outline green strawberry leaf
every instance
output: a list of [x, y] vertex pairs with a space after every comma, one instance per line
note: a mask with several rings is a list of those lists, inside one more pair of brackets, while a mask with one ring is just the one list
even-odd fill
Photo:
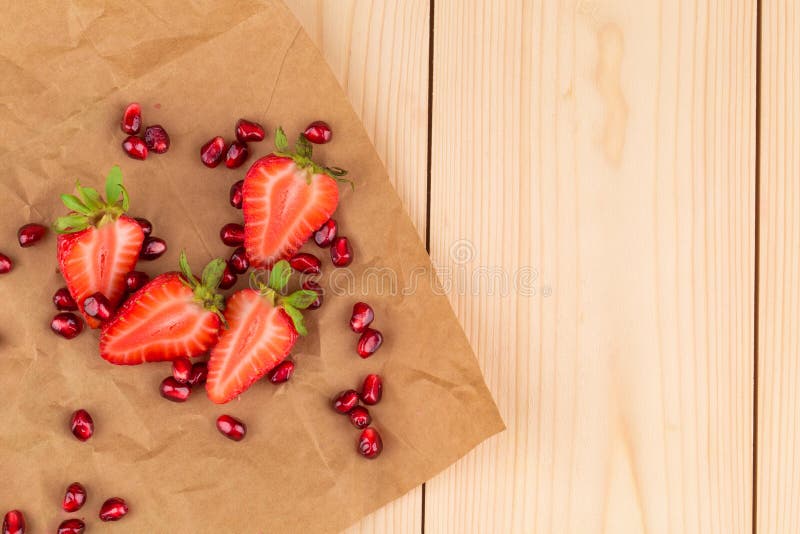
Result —
[[288, 151], [288, 140], [286, 135], [281, 126], [279, 126], [276, 131], [275, 138], [275, 145], [279, 152], [284, 152]]
[[59, 217], [54, 224], [54, 229], [58, 234], [75, 233], [87, 228], [90, 224], [89, 219], [84, 215], [76, 214], [62, 217]]
[[277, 292], [281, 292], [286, 286], [292, 273], [292, 269], [287, 260], [281, 260], [274, 265], [270, 273], [268, 285], [270, 288]]
[[122, 202], [121, 207], [123, 211], [127, 212], [129, 208], [129, 196], [127, 191], [125, 187], [121, 185], [120, 186], [120, 190], [122, 197]]
[[85, 215], [91, 215], [93, 212], [79, 199], [76, 196], [67, 194], [62, 194], [61, 199], [65, 206], [74, 212]]
[[302, 310], [306, 309], [309, 306], [319, 297], [315, 291], [302, 289], [294, 292], [284, 299], [283, 302], [290, 305], [295, 308]]
[[325, 167], [324, 169], [327, 174], [333, 177], [341, 177], [347, 175], [348, 171], [339, 167], [333, 166], [335, 167]]
[[313, 150], [311, 143], [307, 140], [305, 136], [301, 133], [298, 137], [298, 139], [295, 144], [295, 151], [300, 157], [311, 158]]
[[118, 201], [123, 189], [122, 182], [122, 172], [119, 166], [113, 166], [108, 175], [107, 175], [105, 187], [106, 197], [107, 204], [114, 204]]
[[179, 264], [180, 270], [186, 280], [190, 283], [190, 287], [196, 286], [199, 282], [193, 273], [189, 264], [185, 251], [182, 250], [179, 259]]
[[83, 201], [84, 204], [94, 212], [101, 210], [105, 206], [99, 194], [95, 189], [81, 186], [80, 183], [76, 183], [76, 188]]
[[302, 313], [296, 308], [290, 304], [284, 302], [283, 307], [284, 309], [291, 319], [293, 323], [295, 329], [300, 335], [304, 336], [308, 334], [306, 327], [305, 327]]
[[202, 285], [210, 290], [215, 290], [218, 286], [225, 270], [226, 264], [225, 260], [221, 258], [216, 258], [208, 263], [203, 270], [201, 277], [202, 279]]

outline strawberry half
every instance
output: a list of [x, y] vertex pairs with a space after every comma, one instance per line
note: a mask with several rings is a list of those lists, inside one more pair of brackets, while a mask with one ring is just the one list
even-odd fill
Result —
[[125, 214], [129, 204], [128, 194], [122, 184], [121, 168], [114, 166], [106, 179], [106, 195], [105, 199], [94, 189], [76, 185], [78, 196], [63, 194], [60, 199], [71, 210], [70, 214], [57, 220], [54, 227], [59, 234], [57, 241], [57, 256], [59, 267], [70, 293], [90, 327], [97, 328], [102, 323], [84, 313], [83, 302], [90, 295], [100, 292], [109, 300], [112, 310], [116, 308], [126, 291], [125, 277], [128, 272], [134, 270], [145, 235], [139, 224]]
[[220, 404], [228, 402], [242, 393], [286, 358], [300, 335], [307, 334], [300, 310], [308, 307], [318, 297], [314, 291], [300, 290], [284, 297], [279, 294], [285, 288], [292, 271], [287, 261], [283, 260], [276, 264], [270, 273], [269, 285], [260, 287], [260, 291], [245, 289], [237, 292], [228, 299], [225, 317], [229, 327], [220, 336], [219, 341], [212, 351], [208, 364], [207, 394], [212, 401]]
[[242, 190], [245, 233], [245, 246], [250, 264], [255, 267], [270, 267], [278, 261], [292, 256], [319, 227], [329, 219], [337, 207], [339, 197], [337, 181], [342, 181], [346, 171], [338, 168], [321, 167], [311, 160], [312, 151], [311, 144], [301, 134], [295, 146], [295, 152], [289, 152], [286, 137], [282, 129], [278, 128], [275, 138], [277, 152], [260, 159], [253, 164], [246, 175]]
[[129, 298], [114, 317], [103, 328], [100, 338], [100, 353], [105, 360], [118, 365], [132, 365], [156, 361], [172, 360], [182, 357], [195, 357], [207, 351], [218, 341], [220, 325], [223, 319], [224, 299], [216, 290], [226, 265], [225, 261], [220, 258], [211, 261], [203, 270], [201, 282], [191, 272], [186, 256], [182, 253], [180, 259], [181, 273], [171, 272], [159, 275], [140, 289]]

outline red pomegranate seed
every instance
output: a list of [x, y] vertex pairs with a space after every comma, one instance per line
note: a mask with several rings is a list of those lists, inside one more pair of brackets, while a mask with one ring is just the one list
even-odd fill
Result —
[[170, 144], [170, 139], [165, 129], [160, 125], [154, 125], [146, 128], [144, 138], [147, 148], [158, 154], [162, 154], [168, 151]]
[[83, 326], [83, 322], [80, 317], [71, 312], [61, 312], [54, 316], [51, 322], [51, 329], [56, 333], [67, 339], [72, 339], [81, 333]]
[[157, 237], [149, 236], [145, 238], [139, 255], [140, 259], [148, 261], [155, 260], [165, 253], [167, 249], [167, 243], [162, 239]]
[[135, 218], [134, 220], [138, 223], [146, 237], [151, 235], [153, 226], [151, 222], [144, 218]]
[[352, 262], [353, 254], [347, 237], [336, 237], [333, 241], [330, 249], [331, 259], [332, 263], [337, 267], [346, 267]]
[[262, 141], [265, 137], [265, 129], [258, 123], [246, 120], [247, 119], [239, 119], [236, 125], [235, 133], [237, 140], [243, 143], [248, 142], [257, 142]]
[[362, 406], [355, 406], [348, 414], [351, 422], [356, 428], [361, 429], [368, 427], [372, 420], [368, 409]]
[[362, 387], [360, 395], [361, 402], [367, 405], [374, 405], [381, 401], [382, 395], [382, 378], [376, 374], [370, 374], [365, 377]]
[[249, 157], [249, 151], [247, 145], [237, 140], [232, 142], [229, 146], [225, 158], [226, 168], [233, 169], [240, 167]]
[[79, 519], [73, 518], [64, 520], [58, 527], [57, 534], [84, 534], [85, 530], [85, 523]]
[[274, 384], [278, 384], [283, 383], [289, 380], [293, 374], [295, 367], [294, 361], [284, 360], [268, 373], [267, 377], [270, 382]]
[[241, 224], [233, 223], [228, 223], [223, 226], [220, 231], [220, 238], [225, 245], [233, 247], [238, 247], [242, 245], [244, 241], [244, 228]]
[[309, 310], [316, 310], [322, 306], [323, 300], [324, 292], [320, 285], [312, 280], [307, 280], [302, 285], [302, 289], [314, 291], [318, 294], [317, 299], [311, 304], [306, 308]]
[[96, 292], [85, 299], [83, 303], [83, 311], [89, 316], [100, 321], [105, 321], [109, 319], [112, 313], [112, 307], [110, 302], [101, 292]]
[[220, 136], [218, 136], [213, 138], [203, 145], [200, 150], [200, 157], [203, 164], [210, 168], [215, 168], [222, 160], [225, 153], [225, 144], [224, 139]]
[[113, 497], [106, 500], [101, 507], [99, 515], [100, 519], [105, 522], [118, 520], [125, 516], [128, 512], [129, 508], [124, 499], [117, 497]]
[[136, 291], [145, 285], [151, 279], [147, 273], [139, 271], [132, 271], [126, 274], [125, 282], [128, 291], [132, 293]]
[[320, 274], [321, 270], [321, 261], [314, 255], [307, 253], [297, 253], [288, 260], [290, 265], [293, 269], [305, 274]]
[[365, 457], [369, 459], [374, 459], [381, 453], [383, 446], [380, 435], [377, 430], [372, 427], [368, 427], [361, 432], [358, 442], [358, 451]]
[[224, 270], [218, 286], [220, 289], [225, 290], [229, 289], [235, 285], [238, 279], [237, 275], [231, 270], [230, 264], [226, 264], [226, 266]]
[[323, 121], [314, 121], [306, 127], [303, 133], [308, 141], [315, 144], [324, 144], [329, 142], [332, 137], [332, 132], [330, 126]]
[[368, 304], [361, 302], [357, 302], [353, 307], [353, 309], [350, 321], [350, 326], [353, 331], [357, 333], [362, 333], [372, 322], [374, 318], [374, 313], [372, 309]]
[[217, 418], [216, 425], [221, 433], [230, 439], [236, 441], [240, 441], [246, 436], [246, 425], [239, 420], [229, 415], [222, 415]]
[[176, 359], [172, 363], [172, 377], [180, 384], [188, 384], [193, 365], [191, 361], [185, 357]]
[[18, 510], [11, 510], [5, 514], [2, 526], [2, 534], [24, 534], [26, 529], [26, 524], [23, 513]]
[[56, 308], [61, 311], [73, 311], [78, 309], [77, 305], [66, 287], [62, 287], [55, 292], [52, 299]]
[[0, 274], [4, 274], [11, 271], [13, 267], [13, 262], [9, 257], [4, 254], [0, 253]]
[[94, 425], [92, 417], [85, 409], [80, 409], [72, 413], [70, 425], [73, 435], [79, 440], [84, 442], [93, 436], [94, 429]]
[[130, 135], [122, 143], [122, 147], [125, 153], [132, 159], [145, 160], [148, 155], [148, 149], [144, 140], [137, 136]]
[[195, 362], [192, 367], [188, 380], [188, 384], [191, 386], [195, 386], [205, 384], [207, 379], [208, 371], [207, 362]]
[[234, 250], [231, 256], [228, 263], [229, 268], [236, 274], [243, 274], [249, 269], [249, 262], [246, 256], [246, 251], [244, 247], [239, 247]]
[[237, 209], [241, 209], [243, 201], [242, 189], [244, 180], [239, 180], [232, 185], [230, 189], [229, 196], [230, 205]]
[[377, 330], [369, 328], [366, 328], [362, 334], [358, 342], [357, 349], [358, 354], [363, 358], [367, 358], [374, 354], [379, 349], [383, 341], [382, 333]]
[[28, 223], [19, 228], [18, 233], [18, 241], [20, 246], [26, 248], [32, 246], [42, 239], [47, 232], [47, 227], [36, 223]]
[[359, 399], [358, 393], [354, 390], [351, 389], [340, 392], [333, 400], [333, 406], [334, 410], [340, 413], [345, 414], [349, 413], [358, 403]]
[[121, 122], [121, 128], [123, 132], [130, 135], [134, 135], [139, 133], [141, 126], [141, 106], [137, 103], [130, 103], [124, 111]]
[[179, 383], [173, 376], [168, 376], [160, 383], [160, 393], [163, 398], [175, 402], [185, 402], [189, 397], [191, 393], [191, 385]]
[[314, 240], [317, 245], [323, 248], [329, 247], [337, 236], [338, 227], [337, 222], [333, 219], [328, 219], [314, 234]]
[[62, 507], [65, 512], [72, 513], [77, 511], [85, 504], [87, 493], [84, 487], [79, 482], [74, 482], [67, 487], [62, 503]]

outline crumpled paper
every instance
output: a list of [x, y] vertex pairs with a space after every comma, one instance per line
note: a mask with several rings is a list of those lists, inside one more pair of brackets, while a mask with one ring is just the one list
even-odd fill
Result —
[[[75, 480], [88, 488], [88, 503], [77, 515], [95, 527], [100, 504], [109, 496], [123, 496], [132, 512], [112, 528], [116, 533], [295, 532], [336, 532], [434, 476], [503, 426], [470, 347], [435, 277], [428, 257], [355, 113], [320, 55], [285, 6], [277, 1], [245, 2], [119, 2], [38, 0], [8, 3], [0, 16], [0, 250], [14, 258], [15, 270], [0, 277], [0, 422], [0, 509], [22, 508], [32, 532], [52, 532], [67, 515], [59, 510], [64, 488]], [[271, 130], [266, 142], [250, 144], [256, 158], [271, 151], [275, 126], [282, 125], [292, 139], [310, 121], [324, 117], [335, 130], [333, 143], [314, 149], [318, 161], [348, 169], [356, 189], [343, 186], [337, 218], [341, 233], [351, 237], [356, 259], [349, 270], [333, 270], [325, 251], [306, 246], [325, 260], [322, 284], [328, 291], [323, 308], [306, 313], [310, 333], [292, 353], [298, 369], [290, 382], [278, 387], [262, 380], [230, 405], [214, 406], [199, 388], [185, 405], [161, 400], [157, 385], [170, 371], [169, 363], [117, 368], [98, 357], [97, 332], [88, 330], [70, 342], [49, 331], [53, 292], [64, 284], [56, 269], [54, 233], [33, 248], [21, 249], [16, 242], [16, 229], [26, 222], [50, 223], [64, 211], [57, 195], [71, 191], [76, 180], [100, 188], [111, 165], [120, 164], [131, 196], [131, 215], [149, 218], [171, 248], [159, 260], [138, 266], [152, 275], [175, 269], [182, 247], [197, 271], [211, 258], [231, 254], [217, 236], [225, 222], [241, 221], [241, 213], [228, 205], [228, 190], [247, 170], [207, 169], [199, 161], [198, 146], [216, 134], [233, 137], [233, 124], [241, 117], [259, 120]], [[368, 372], [385, 377], [384, 401], [370, 409], [386, 446], [380, 458], [369, 462], [355, 452], [358, 431], [330, 408], [330, 398], [341, 389], [357, 388]], [[120, 111], [132, 100], [143, 104], [144, 124], [162, 123], [173, 139], [169, 153], [134, 162], [121, 152]], [[356, 336], [348, 328], [351, 306], [364, 299], [375, 308], [375, 327], [384, 332], [385, 345], [368, 361], [355, 355]], [[84, 444], [68, 432], [69, 414], [79, 407], [92, 412], [96, 435]], [[249, 427], [246, 439], [238, 444], [220, 436], [213, 421], [224, 412], [243, 419]]]

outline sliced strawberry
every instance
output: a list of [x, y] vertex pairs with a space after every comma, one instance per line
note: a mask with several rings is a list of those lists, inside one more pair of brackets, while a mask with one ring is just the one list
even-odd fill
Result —
[[246, 175], [242, 191], [243, 199], [242, 205], [245, 222], [245, 245], [249, 262], [256, 267], [268, 267], [280, 260], [292, 256], [319, 227], [330, 218], [337, 206], [339, 197], [337, 182], [346, 172], [337, 168], [320, 167], [311, 160], [311, 144], [301, 135], [295, 147], [296, 152], [287, 152], [286, 139], [284, 132], [279, 128], [276, 137], [277, 152], [260, 159], [253, 164]]
[[155, 361], [173, 360], [177, 358], [198, 356], [211, 348], [218, 340], [224, 298], [215, 291], [225, 266], [224, 260], [216, 259], [209, 263], [204, 270], [201, 283], [192, 275], [184, 254], [181, 254], [181, 270], [183, 274], [172, 272], [158, 276], [134, 293], [103, 328], [100, 339], [100, 355], [109, 362], [122, 365], [131, 365]]

